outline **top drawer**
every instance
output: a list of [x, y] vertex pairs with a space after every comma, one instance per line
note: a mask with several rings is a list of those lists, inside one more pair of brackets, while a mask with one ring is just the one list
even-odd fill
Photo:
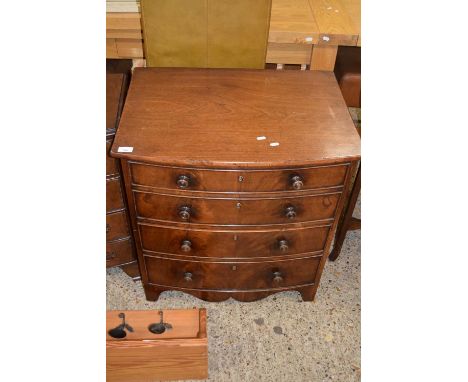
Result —
[[310, 190], [310, 189], [343, 186], [348, 164], [317, 167], [286, 169], [258, 170], [235, 170], [201, 169], [156, 166], [136, 163], [131, 163], [132, 184], [171, 190], [175, 189], [195, 191], [216, 192], [276, 192]]

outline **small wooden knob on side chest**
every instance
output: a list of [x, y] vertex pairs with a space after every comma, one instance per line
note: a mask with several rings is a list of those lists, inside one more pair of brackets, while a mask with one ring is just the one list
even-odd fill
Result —
[[116, 254], [113, 252], [106, 252], [106, 261], [110, 261], [116, 257]]
[[193, 278], [193, 274], [190, 272], [185, 272], [184, 275], [184, 279], [186, 282], [190, 282], [193, 281], [192, 276]]

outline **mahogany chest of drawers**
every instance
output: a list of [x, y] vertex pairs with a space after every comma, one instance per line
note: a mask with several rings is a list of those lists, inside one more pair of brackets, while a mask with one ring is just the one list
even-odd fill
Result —
[[126, 75], [119, 73], [113, 73], [106, 76], [106, 242], [106, 267], [121, 266], [131, 277], [135, 277], [139, 276], [138, 267], [128, 216], [126, 200], [123, 187], [119, 160], [112, 158], [109, 154], [121, 113], [128, 84]]
[[232, 297], [238, 300], [252, 301], [283, 290], [298, 290], [305, 301], [314, 299], [349, 183], [350, 176], [360, 157], [360, 141], [333, 74], [325, 72], [216, 69], [136, 68], [111, 154], [122, 159], [123, 173], [144, 287], [147, 299], [155, 301], [163, 290], [178, 290], [192, 294], [204, 300], [219, 301]]

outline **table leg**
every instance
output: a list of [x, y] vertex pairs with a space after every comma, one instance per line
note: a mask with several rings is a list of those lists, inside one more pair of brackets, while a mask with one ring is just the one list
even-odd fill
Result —
[[336, 58], [337, 54], [338, 46], [330, 45], [313, 45], [312, 50], [311, 59], [310, 70], [315, 70], [332, 71], [334, 70]]

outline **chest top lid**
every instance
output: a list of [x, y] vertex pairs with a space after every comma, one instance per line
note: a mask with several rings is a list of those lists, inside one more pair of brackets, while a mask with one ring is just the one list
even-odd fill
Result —
[[333, 74], [329, 72], [223, 69], [137, 68], [134, 73], [115, 140], [111, 152], [115, 157], [166, 165], [210, 167], [276, 167], [325, 163], [339, 163], [360, 158], [360, 140]]

